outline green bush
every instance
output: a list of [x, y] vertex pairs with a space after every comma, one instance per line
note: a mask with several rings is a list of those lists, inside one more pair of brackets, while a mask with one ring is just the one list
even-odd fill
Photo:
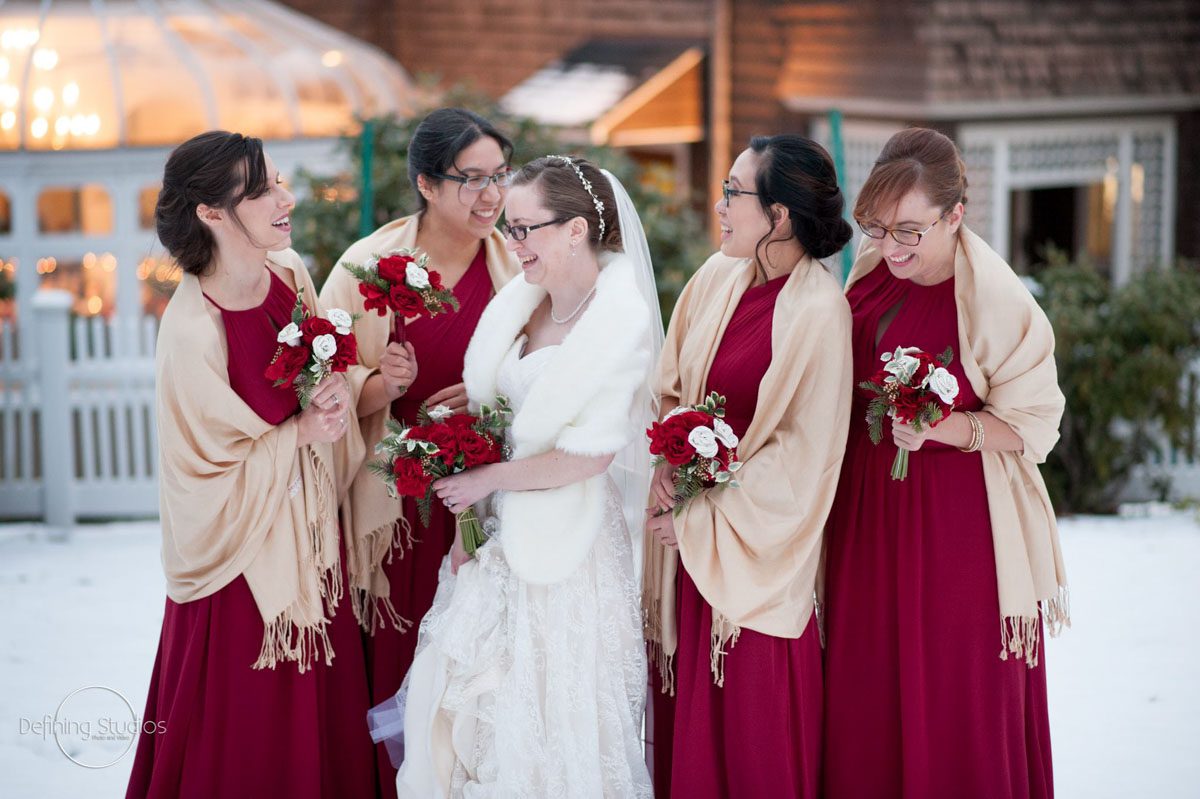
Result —
[[[407, 177], [407, 145], [417, 124], [430, 111], [441, 105], [466, 107], [490, 119], [511, 137], [515, 147], [513, 162], [518, 166], [542, 155], [558, 153], [579, 155], [613, 172], [627, 188], [645, 227], [665, 319], [688, 277], [708, 255], [712, 248], [701, 218], [690, 203], [661, 192], [633, 160], [617, 149], [567, 144], [553, 130], [530, 119], [507, 115], [488, 99], [460, 87], [440, 96], [435, 104], [414, 110], [412, 116], [374, 118], [375, 142], [372, 165], [374, 208], [371, 230], [416, 210], [415, 193]], [[294, 245], [299, 252], [312, 257], [314, 278], [319, 288], [342, 253], [360, 236], [358, 182], [362, 167], [362, 139], [357, 136], [345, 136], [338, 146], [352, 164], [352, 173], [330, 177], [303, 171], [296, 178], [306, 198], [298, 203], [292, 214]]]
[[1192, 364], [1200, 354], [1200, 274], [1194, 264], [1180, 263], [1174, 269], [1153, 270], [1137, 275], [1124, 286], [1115, 287], [1086, 263], [1072, 263], [1061, 253], [1049, 252], [1047, 268], [1037, 277], [1041, 288], [1039, 299], [1054, 326], [1059, 383], [1067, 399], [1060, 441], [1050, 455], [1043, 471], [1059, 512], [1111, 512], [1134, 467], [1161, 453], [1163, 444], [1193, 449], [1197, 414]]

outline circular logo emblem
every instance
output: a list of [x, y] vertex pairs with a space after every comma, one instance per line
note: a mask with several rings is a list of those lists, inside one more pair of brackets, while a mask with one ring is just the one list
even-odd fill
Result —
[[128, 753], [134, 744], [141, 726], [131, 704], [120, 692], [106, 686], [87, 686], [73, 691], [60, 704], [55, 713], [52, 727], [56, 743], [64, 755], [73, 762], [85, 768], [100, 769], [112, 766]]

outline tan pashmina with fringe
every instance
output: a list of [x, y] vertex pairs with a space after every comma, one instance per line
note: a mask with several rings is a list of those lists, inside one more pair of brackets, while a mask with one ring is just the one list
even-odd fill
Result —
[[[761, 382], [753, 420], [737, 447], [743, 466], [737, 476], [740, 486], [705, 491], [686, 506], [675, 520], [679, 551], [664, 547], [654, 536], [646, 536], [643, 605], [646, 635], [663, 679], [663, 690], [674, 692], [673, 660], [678, 643], [675, 585], [679, 559], [713, 611], [710, 652], [714, 683], [723, 685], [723, 659], [743, 628], [777, 637], [798, 638], [804, 633], [813, 612], [824, 525], [833, 500], [845, 450], [852, 386], [851, 315], [837, 280], [818, 262], [806, 257], [798, 263], [775, 301], [771, 338], [772, 360]], [[659, 389], [663, 400], [689, 406], [703, 400], [708, 374], [726, 328], [744, 292], [752, 285], [756, 268], [750, 259], [735, 260], [717, 253], [692, 277], [679, 299], [667, 333], [659, 375]]]
[[[963, 226], [960, 233], [954, 270], [959, 336], [956, 352], [974, 392], [985, 403], [982, 409], [1008, 424], [1024, 442], [1023, 452], [984, 451], [982, 455], [997, 571], [1000, 615], [1001, 659], [1012, 655], [1035, 667], [1037, 663], [1040, 612], [1052, 636], [1070, 624], [1067, 584], [1054, 513], [1038, 465], [1043, 462], [1059, 438], [1058, 428], [1066, 401], [1057, 383], [1053, 330], [1044, 312], [1006, 262], [981, 238]], [[847, 288], [881, 265], [881, 256], [873, 241], [865, 239], [847, 282]]]
[[[318, 444], [297, 448], [298, 418], [294, 416], [277, 426], [266, 423], [229, 385], [226, 342], [219, 315], [206, 304], [197, 277], [185, 274], [164, 314], [158, 337], [156, 362], [157, 415], [160, 455], [160, 506], [163, 535], [162, 557], [170, 599], [182, 603], [210, 596], [244, 574], [264, 622], [264, 635], [260, 655], [253, 668], [274, 668], [279, 662], [292, 661], [304, 673], [323, 652], [327, 665], [334, 655], [325, 628], [344, 591], [339, 564], [338, 517], [339, 489], [362, 460], [362, 443], [354, 424], [336, 445]], [[348, 566], [356, 616], [362, 623], [366, 608], [388, 597], [370, 593], [372, 571], [379, 568], [379, 560], [368, 561], [347, 541]], [[313, 311], [316, 292], [309, 274], [294, 251], [286, 250], [268, 256], [303, 294], [305, 301]]]
[[[386, 433], [386, 421], [390, 415], [390, 404], [377, 412], [358, 418], [367, 455], [350, 483], [348, 499], [342, 506], [342, 519], [353, 540], [364, 549], [363, 555], [375, 562], [384, 557], [391, 559], [394, 548], [402, 558], [405, 550], [413, 545], [413, 534], [402, 512], [401, 500], [389, 496], [385, 485], [366, 465], [374, 455], [376, 446]], [[357, 280], [345, 269], [335, 265], [321, 291], [322, 307], [336, 307], [362, 315], [354, 326], [358, 342], [359, 364], [346, 372], [354, 394], [359, 396], [367, 379], [377, 373], [392, 330], [392, 315], [379, 316], [375, 311], [365, 311]], [[381, 255], [396, 249], [415, 247], [420, 217], [418, 213], [390, 222], [351, 246], [338, 261], [362, 264], [374, 255]], [[497, 290], [521, 271], [517, 258], [505, 249], [504, 238], [497, 229], [485, 239], [485, 258], [493, 286]], [[404, 630], [411, 622], [391, 612], [386, 617], [377, 613], [371, 624], [383, 626], [389, 620], [397, 629]], [[373, 593], [389, 597], [388, 579], [381, 569], [374, 576]], [[437, 264], [429, 263], [430, 268], [437, 270]]]

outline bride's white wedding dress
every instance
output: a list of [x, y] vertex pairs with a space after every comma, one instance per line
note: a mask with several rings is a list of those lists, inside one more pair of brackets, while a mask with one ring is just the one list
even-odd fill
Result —
[[[453, 576], [444, 560], [433, 606], [420, 625], [416, 656], [399, 696], [405, 704], [405, 759], [396, 780], [400, 797], [443, 797], [448, 784], [450, 797], [651, 797], [652, 789], [642, 753], [641, 728], [647, 677], [631, 543], [619, 497], [610, 480], [603, 526], [583, 564], [565, 580], [548, 585], [532, 585], [514, 577], [506, 561], [502, 528]], [[496, 381], [516, 412], [551, 359], [552, 346], [522, 356], [525, 338], [520, 336], [504, 358]]]

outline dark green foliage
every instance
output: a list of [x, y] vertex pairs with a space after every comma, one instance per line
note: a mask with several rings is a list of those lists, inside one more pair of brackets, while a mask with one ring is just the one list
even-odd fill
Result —
[[1174, 268], [1144, 272], [1119, 289], [1085, 263], [1072, 263], [1061, 253], [1050, 252], [1048, 268], [1037, 277], [1042, 289], [1038, 298], [1054, 326], [1059, 382], [1067, 401], [1061, 429], [1062, 437], [1042, 469], [1059, 512], [1111, 512], [1133, 469], [1161, 451], [1163, 444], [1194, 450], [1196, 416], [1195, 383], [1190, 367], [1200, 353], [1200, 274], [1193, 264], [1181, 263]]

